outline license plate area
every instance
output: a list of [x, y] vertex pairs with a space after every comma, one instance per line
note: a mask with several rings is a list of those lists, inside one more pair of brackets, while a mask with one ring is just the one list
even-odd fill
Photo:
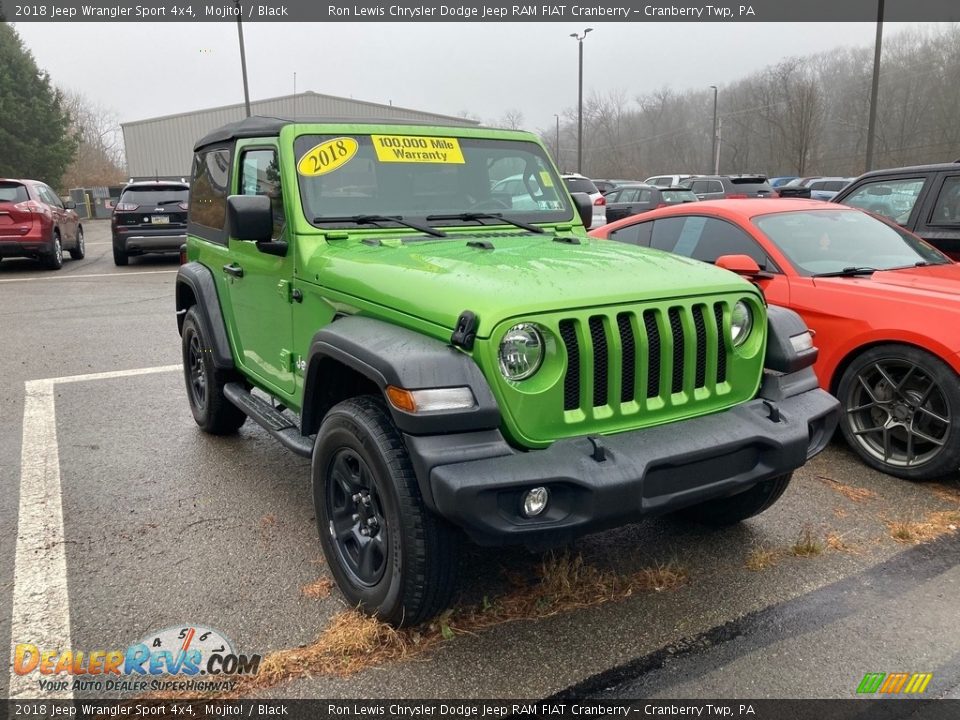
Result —
[[162, 215], [153, 215], [150, 219], [151, 224], [156, 225], [164, 225], [169, 224], [170, 220], [168, 216]]

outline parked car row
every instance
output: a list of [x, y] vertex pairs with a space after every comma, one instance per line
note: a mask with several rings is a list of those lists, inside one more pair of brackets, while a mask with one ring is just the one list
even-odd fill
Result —
[[[45, 183], [28, 179], [0, 179], [0, 259], [16, 257], [38, 259], [46, 269], [58, 270], [62, 267], [65, 250], [75, 261], [85, 257], [84, 229], [73, 201], [64, 201]], [[114, 264], [121, 266], [127, 265], [131, 256], [153, 253], [176, 253], [186, 240], [189, 186], [186, 182], [147, 181], [130, 183], [124, 187], [111, 219]]]
[[782, 198], [793, 197], [823, 200], [830, 200], [855, 178], [847, 177], [797, 177], [777, 187], [776, 194]]

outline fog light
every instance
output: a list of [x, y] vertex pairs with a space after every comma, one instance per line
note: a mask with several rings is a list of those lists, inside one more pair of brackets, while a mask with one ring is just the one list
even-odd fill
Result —
[[526, 492], [523, 497], [523, 512], [526, 517], [534, 517], [539, 515], [546, 509], [549, 498], [549, 490], [545, 487], [536, 487]]

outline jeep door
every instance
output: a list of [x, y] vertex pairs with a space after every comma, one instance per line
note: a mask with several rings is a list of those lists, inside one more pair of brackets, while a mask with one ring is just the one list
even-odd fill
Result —
[[[293, 249], [285, 255], [266, 254], [255, 243], [228, 237], [228, 262], [223, 268], [231, 311], [230, 315], [236, 355], [246, 370], [280, 393], [292, 394], [296, 386], [292, 363], [293, 317], [290, 285], [293, 275]], [[236, 195], [268, 195], [272, 201], [274, 225], [273, 240], [287, 240], [290, 235], [285, 228], [285, 216], [277, 147], [260, 139], [238, 144], [236, 167]]]

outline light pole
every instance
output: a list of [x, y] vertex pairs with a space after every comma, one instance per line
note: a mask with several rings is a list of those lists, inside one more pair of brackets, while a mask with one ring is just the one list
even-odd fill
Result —
[[556, 123], [555, 138], [555, 160], [558, 166], [561, 166], [561, 172], [562, 170], [562, 164], [560, 160], [560, 118], [559, 114], [555, 114]]
[[571, 33], [570, 37], [577, 39], [579, 50], [578, 79], [578, 125], [577, 172], [582, 174], [582, 149], [583, 127], [583, 41], [587, 34], [594, 29], [589, 27], [584, 29], [583, 34]]
[[234, 0], [237, 11], [237, 20], [241, 65], [243, 81], [245, 102], [246, 117], [250, 117], [251, 114], [245, 53], [245, 48], [242, 24], [242, 9], [240, 5], [240, 0]]
[[869, 111], [866, 154], [865, 171], [872, 170], [877, 110], [877, 102], [879, 79], [884, 8], [884, 0], [878, 0], [878, 10], [876, 30], [875, 50]]
[[709, 88], [713, 89], [713, 112], [712, 135], [712, 142], [711, 159], [714, 169], [714, 174], [718, 174], [717, 168], [719, 163], [717, 153], [717, 126], [718, 94], [718, 87], [712, 84]]

